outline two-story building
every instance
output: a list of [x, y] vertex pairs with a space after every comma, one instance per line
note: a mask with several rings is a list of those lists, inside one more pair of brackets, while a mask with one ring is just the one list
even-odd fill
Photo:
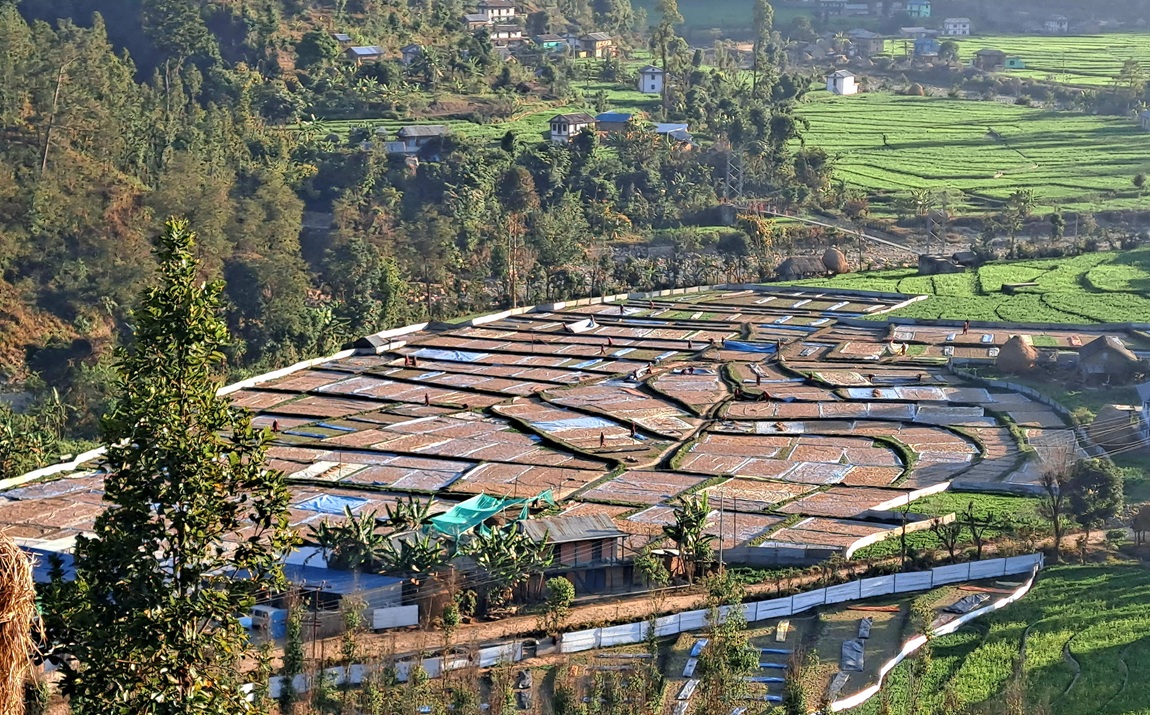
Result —
[[556, 115], [549, 120], [550, 141], [555, 144], [562, 144], [567, 143], [586, 128], [595, 128], [595, 118], [585, 113], [568, 113]]
[[514, 22], [516, 17], [516, 8], [515, 3], [508, 0], [481, 0], [477, 7], [478, 14], [484, 15], [487, 19], [487, 24], [502, 24]]
[[850, 53], [860, 57], [871, 57], [886, 52], [886, 40], [881, 34], [857, 27], [847, 32], [847, 36], [850, 42]]
[[593, 32], [585, 35], [579, 39], [579, 49], [578, 53], [580, 57], [589, 58], [606, 58], [615, 55], [615, 46], [613, 37], [607, 33], [599, 32]]
[[624, 589], [631, 585], [623, 563], [622, 540], [629, 535], [620, 530], [607, 514], [591, 514], [584, 516], [559, 516], [518, 521], [520, 528], [530, 538], [538, 543], [546, 542], [553, 545], [554, 562], [544, 575], [545, 579], [561, 575], [574, 583], [577, 594], [610, 591]]
[[908, 0], [905, 5], [904, 10], [909, 17], [916, 18], [929, 18], [931, 15], [931, 4], [930, 0]]
[[1065, 16], [1057, 15], [1046, 20], [1043, 25], [1044, 30], [1048, 33], [1053, 34], [1065, 34], [1069, 32], [1069, 20]]
[[961, 17], [957, 18], [948, 18], [944, 19], [942, 29], [942, 34], [948, 36], [969, 36], [971, 33], [971, 22], [969, 18]]
[[648, 65], [639, 70], [638, 75], [638, 87], [639, 91], [645, 94], [662, 94], [664, 86], [664, 80], [665, 72], [660, 68], [653, 65]]

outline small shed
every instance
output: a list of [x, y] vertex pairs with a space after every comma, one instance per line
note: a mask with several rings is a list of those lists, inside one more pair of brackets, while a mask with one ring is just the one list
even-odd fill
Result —
[[641, 93], [648, 94], [661, 94], [664, 86], [664, 71], [659, 67], [652, 65], [648, 65], [639, 70], [638, 77], [638, 89]]
[[1150, 131], [1150, 110], [1146, 110], [1139, 114], [1139, 119], [1140, 125], [1143, 130]]
[[654, 130], [657, 135], [666, 137], [676, 142], [690, 144], [693, 138], [689, 131], [689, 125], [685, 123], [658, 123], [654, 125]]
[[596, 126], [599, 131], [608, 133], [623, 132], [630, 130], [633, 126], [635, 115], [630, 113], [616, 112], [605, 112], [595, 116]]
[[401, 57], [401, 63], [405, 66], [409, 66], [417, 60], [423, 51], [422, 45], [413, 43], [405, 46], [400, 49]]
[[980, 70], [988, 72], [998, 71], [1005, 68], [1005, 65], [1007, 56], [1005, 52], [994, 48], [983, 48], [976, 52], [971, 65]]
[[1025, 62], [1020, 56], [1014, 55], [1007, 55], [1005, 62], [1005, 69], [1010, 70], [1021, 70], [1026, 68]]
[[332, 33], [332, 38], [339, 44], [344, 46], [348, 45], [352, 42], [352, 38], [348, 34], [344, 33]]
[[544, 34], [534, 37], [535, 44], [544, 50], [549, 52], [564, 51], [568, 48], [568, 44], [564, 38], [556, 34]]
[[779, 264], [775, 271], [776, 280], [788, 281], [826, 275], [827, 271], [821, 259], [814, 256], [793, 256], [787, 258]]
[[826, 85], [827, 91], [840, 95], [853, 95], [858, 93], [859, 89], [854, 74], [846, 70], [839, 70], [827, 76]]
[[375, 46], [358, 46], [348, 48], [344, 54], [345, 59], [358, 65], [364, 62], [373, 62], [382, 59], [384, 54], [382, 48]]
[[930, 37], [920, 37], [914, 41], [914, 57], [921, 59], [937, 57], [939, 55], [941, 47], [939, 42], [936, 38]]
[[1078, 370], [1084, 381], [1095, 383], [1112, 383], [1125, 384], [1130, 382], [1139, 374], [1145, 372], [1146, 367], [1137, 356], [1126, 347], [1118, 337], [1108, 335], [1098, 337], [1078, 350]]

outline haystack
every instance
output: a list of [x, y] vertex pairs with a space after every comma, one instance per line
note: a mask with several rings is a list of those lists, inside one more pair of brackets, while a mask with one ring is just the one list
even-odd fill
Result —
[[33, 651], [32, 630], [35, 613], [35, 597], [30, 556], [22, 550], [4, 533], [0, 533], [0, 715], [22, 715], [24, 711], [24, 690], [26, 681], [31, 674], [31, 656]]
[[837, 274], [849, 273], [851, 269], [846, 257], [839, 249], [832, 247], [826, 250], [822, 257], [822, 262], [828, 273]]
[[1032, 369], [1036, 364], [1038, 352], [1033, 345], [1031, 337], [1027, 335], [1014, 335], [1002, 347], [996, 360], [996, 367], [999, 371], [1012, 374], [1022, 374]]

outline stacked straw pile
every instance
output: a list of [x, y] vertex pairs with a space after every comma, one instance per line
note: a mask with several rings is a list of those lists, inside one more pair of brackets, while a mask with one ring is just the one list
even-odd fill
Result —
[[31, 673], [31, 656], [33, 651], [32, 628], [36, 613], [31, 561], [29, 555], [20, 549], [8, 536], [0, 531], [0, 715], [24, 715], [24, 687]]

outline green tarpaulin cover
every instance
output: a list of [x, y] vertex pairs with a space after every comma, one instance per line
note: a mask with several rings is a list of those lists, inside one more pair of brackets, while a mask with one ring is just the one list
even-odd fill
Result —
[[481, 494], [464, 501], [445, 512], [431, 519], [432, 527], [441, 534], [456, 537], [506, 509], [522, 505], [521, 519], [527, 518], [530, 505], [539, 500], [543, 500], [553, 505], [556, 504], [550, 489], [536, 496], [523, 498], [504, 498]]

